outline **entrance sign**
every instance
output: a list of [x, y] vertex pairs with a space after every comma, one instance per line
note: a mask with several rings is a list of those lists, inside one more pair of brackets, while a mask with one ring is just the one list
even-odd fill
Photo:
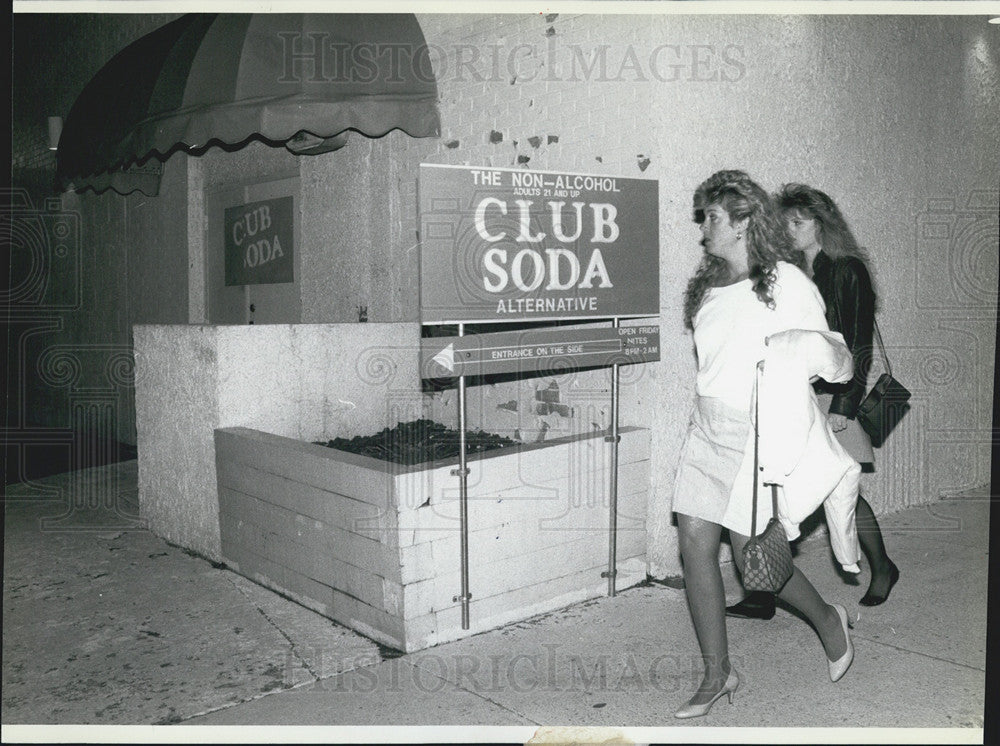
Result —
[[[608, 580], [609, 595], [615, 596], [618, 457], [619, 366], [626, 364], [659, 360], [659, 326], [620, 327], [621, 317], [659, 316], [659, 228], [658, 185], [657, 181], [598, 175], [420, 164], [418, 188], [420, 219], [420, 321], [425, 325], [458, 323], [458, 337], [421, 338], [422, 378], [458, 377], [459, 467], [451, 473], [460, 478], [461, 593], [452, 598], [462, 604], [462, 629], [469, 629], [468, 540], [468, 474], [465, 439], [467, 377], [495, 373], [534, 374], [586, 367], [611, 366], [611, 428], [605, 439], [611, 449], [608, 571], [600, 574]], [[535, 329], [466, 336], [466, 322], [530, 322], [613, 318], [613, 327]]]
[[464, 322], [513, 322], [659, 315], [659, 271], [658, 182], [651, 180], [567, 173], [421, 164], [418, 189], [420, 210], [420, 320], [425, 324]]
[[423, 378], [436, 378], [503, 373], [537, 373], [587, 367], [655, 361], [660, 359], [659, 326], [631, 326], [614, 328], [569, 329], [561, 328], [536, 329], [456, 337], [434, 337], [421, 339], [421, 369]]
[[225, 246], [225, 286], [259, 284], [290, 283], [294, 281], [293, 243], [294, 229], [293, 200], [291, 196], [277, 198], [226, 208], [224, 212]]

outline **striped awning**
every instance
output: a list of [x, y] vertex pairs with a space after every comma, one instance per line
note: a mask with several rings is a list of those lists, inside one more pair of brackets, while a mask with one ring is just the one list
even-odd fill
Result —
[[255, 138], [281, 144], [298, 153], [325, 152], [343, 145], [350, 130], [375, 138], [397, 128], [416, 138], [440, 135], [436, 84], [422, 30], [413, 14], [188, 14], [135, 41], [110, 60], [85, 87], [66, 118], [56, 155], [59, 186], [157, 194], [162, 161], [179, 148], [195, 154], [212, 145], [239, 146]]

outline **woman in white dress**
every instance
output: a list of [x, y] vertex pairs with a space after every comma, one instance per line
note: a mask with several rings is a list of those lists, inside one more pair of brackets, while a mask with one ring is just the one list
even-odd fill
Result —
[[[855, 416], [865, 395], [872, 353], [876, 298], [869, 269], [867, 252], [860, 247], [838, 206], [827, 194], [809, 185], [785, 184], [774, 198], [784, 217], [793, 244], [806, 258], [805, 271], [812, 278], [825, 302], [827, 321], [833, 331], [841, 332], [854, 358], [854, 376], [849, 382], [833, 385], [820, 381], [816, 384], [820, 404], [837, 439], [851, 457], [859, 463], [863, 472], [875, 472], [875, 459], [871, 441]], [[856, 531], [870, 570], [870, 586], [859, 602], [863, 607], [883, 604], [901, 575], [899, 569], [888, 555], [880, 528], [870, 503], [859, 494], [856, 507]], [[751, 592], [742, 601], [727, 608], [727, 615], [738, 618], [771, 619], [775, 612], [774, 595], [764, 592]]]
[[[742, 171], [719, 171], [699, 186], [694, 196], [695, 220], [701, 224], [705, 254], [685, 293], [685, 323], [692, 329], [697, 357], [696, 401], [675, 482], [673, 509], [677, 515], [680, 547], [687, 598], [705, 665], [704, 680], [690, 701], [674, 714], [681, 719], [706, 715], [714, 703], [725, 694], [731, 701], [741, 679], [729, 660], [725, 615], [725, 595], [718, 559], [722, 528], [728, 529], [738, 567], [742, 571], [742, 550], [750, 532], [751, 505], [730, 498], [751, 428], [750, 411], [756, 363], [765, 357], [765, 338], [786, 329], [829, 330], [818, 290], [802, 271], [803, 253], [793, 248], [783, 222], [768, 194]], [[826, 603], [798, 568], [777, 596], [803, 614], [819, 632], [833, 682], [843, 677], [854, 656], [845, 608]]]

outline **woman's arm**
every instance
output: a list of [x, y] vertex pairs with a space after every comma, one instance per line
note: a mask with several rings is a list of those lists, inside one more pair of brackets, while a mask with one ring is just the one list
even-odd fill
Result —
[[833, 398], [830, 409], [830, 415], [838, 414], [853, 420], [866, 391], [868, 374], [871, 364], [875, 298], [870, 276], [863, 262], [853, 259], [836, 261], [834, 269], [834, 295], [837, 306], [837, 316], [840, 328], [833, 329], [842, 333], [854, 359], [854, 377]]

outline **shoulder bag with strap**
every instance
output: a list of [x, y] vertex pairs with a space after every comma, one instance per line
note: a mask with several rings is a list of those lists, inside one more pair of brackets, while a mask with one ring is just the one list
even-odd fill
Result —
[[857, 411], [856, 418], [871, 440], [872, 447], [879, 448], [909, 409], [910, 392], [892, 376], [892, 369], [883, 342], [877, 322], [875, 320], [874, 327], [879, 348], [884, 360], [886, 372], [879, 377], [872, 389], [861, 403]]

